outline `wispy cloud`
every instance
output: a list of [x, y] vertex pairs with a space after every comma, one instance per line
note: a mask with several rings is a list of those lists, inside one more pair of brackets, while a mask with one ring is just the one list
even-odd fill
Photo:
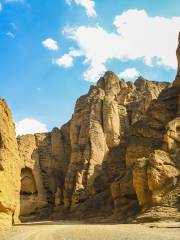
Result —
[[96, 16], [97, 15], [95, 9], [95, 1], [93, 0], [66, 0], [66, 3], [70, 5], [71, 4], [73, 3], [71, 2], [75, 2], [76, 4], [81, 6], [85, 8], [87, 16], [92, 17]]
[[13, 30], [17, 30], [17, 27], [15, 23], [13, 22], [10, 23], [10, 24]]
[[15, 38], [15, 34], [11, 32], [7, 32], [6, 35], [11, 38]]

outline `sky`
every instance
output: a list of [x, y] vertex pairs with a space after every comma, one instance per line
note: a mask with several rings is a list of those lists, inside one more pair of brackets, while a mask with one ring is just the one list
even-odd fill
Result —
[[79, 0], [0, 0], [0, 96], [6, 99], [11, 110], [16, 124], [17, 135], [22, 134], [49, 131], [54, 127], [59, 127], [65, 123], [71, 118], [77, 98], [87, 93], [90, 85], [95, 84], [99, 78], [108, 70], [114, 71], [121, 78], [133, 81], [141, 75], [147, 79], [161, 81], [174, 81], [177, 65], [175, 52], [177, 45], [178, 33], [180, 29], [180, 21], [179, 0]]

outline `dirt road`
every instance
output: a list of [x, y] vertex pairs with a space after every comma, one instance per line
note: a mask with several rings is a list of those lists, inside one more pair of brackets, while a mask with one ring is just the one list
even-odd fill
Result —
[[0, 240], [180, 240], [180, 223], [173, 223], [151, 224], [135, 224], [131, 225], [127, 224], [109, 224], [97, 225], [77, 223], [65, 222], [59, 221], [57, 222], [42, 222], [16, 226], [6, 230], [0, 231]]

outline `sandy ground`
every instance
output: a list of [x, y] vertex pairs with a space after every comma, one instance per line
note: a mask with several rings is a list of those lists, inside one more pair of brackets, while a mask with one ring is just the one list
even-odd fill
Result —
[[31, 223], [23, 225], [16, 226], [0, 231], [0, 240], [180, 240], [180, 223], [162, 223], [140, 224], [87, 224], [71, 222], [57, 221], [59, 222], [43, 222]]

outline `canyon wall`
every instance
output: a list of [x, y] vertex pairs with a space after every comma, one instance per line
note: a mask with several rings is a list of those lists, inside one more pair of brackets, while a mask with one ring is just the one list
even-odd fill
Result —
[[77, 101], [74, 113], [70, 125], [71, 156], [65, 181], [65, 193], [64, 198], [65, 208], [69, 209], [74, 214], [78, 216], [83, 216], [86, 212], [86, 216], [103, 215], [111, 214], [113, 211], [113, 205], [118, 206], [117, 201], [113, 198], [116, 193], [111, 194], [111, 185], [115, 180], [120, 178], [125, 174], [126, 170], [125, 153], [126, 147], [125, 136], [131, 125], [139, 121], [145, 114], [152, 100], [157, 98], [162, 90], [168, 87], [168, 83], [160, 83], [146, 80], [140, 76], [135, 83], [127, 82], [121, 80], [112, 72], [108, 72], [97, 82], [97, 86], [90, 87], [89, 93], [79, 98]]
[[[126, 145], [126, 141], [125, 137], [130, 127], [144, 117], [152, 101], [157, 98], [163, 89], [169, 87], [169, 83], [162, 83], [146, 80], [140, 76], [134, 83], [121, 80], [112, 72], [108, 72], [98, 81], [96, 86], [91, 86], [87, 95], [82, 96], [77, 100], [74, 113], [71, 120], [60, 129], [56, 128], [50, 133], [21, 136], [17, 138], [21, 160], [23, 164], [21, 171], [21, 204], [20, 213], [21, 221], [52, 216], [61, 217], [72, 217], [79, 218], [83, 217], [106, 216], [113, 214], [117, 209], [121, 209], [121, 202], [128, 202], [121, 197], [117, 195], [119, 190], [116, 185], [117, 181], [126, 175], [126, 163], [125, 159]], [[125, 192], [130, 189], [129, 182], [123, 185], [125, 195], [130, 197], [131, 202], [138, 204], [135, 193]]]
[[16, 142], [14, 127], [10, 111], [4, 101], [0, 100], [1, 113], [0, 118], [0, 172], [2, 181], [0, 183], [0, 222], [17, 222], [19, 214], [22, 221], [27, 221], [37, 219], [62, 218], [75, 219], [93, 218], [101, 217], [106, 218], [110, 217], [123, 222], [128, 221], [153, 221], [163, 219], [180, 219], [180, 130], [180, 42], [177, 49], [178, 70], [174, 83], [149, 81], [140, 76], [135, 82], [127, 82], [119, 78], [112, 72], [108, 71], [99, 80], [95, 86], [91, 86], [88, 93], [77, 100], [71, 120], [60, 128], [54, 128], [52, 132], [39, 134], [19, 136]]
[[[167, 219], [180, 219], [180, 201], [179, 203], [180, 195], [180, 167], [179, 163], [180, 143], [180, 89], [179, 81], [180, 82], [179, 76], [180, 68], [180, 41], [177, 50], [178, 69], [176, 78], [172, 86], [163, 90], [156, 101], [152, 101], [144, 117], [129, 129], [126, 138], [127, 145], [126, 156], [126, 165], [131, 173], [133, 185], [132, 187], [137, 195], [138, 201], [143, 210], [149, 209], [151, 207], [153, 208], [147, 211], [147, 214], [142, 215], [142, 219], [154, 219], [156, 220], [160, 218]], [[123, 182], [122, 178], [119, 182]]]
[[20, 216], [21, 220], [31, 220], [43, 218], [47, 218], [53, 213], [55, 206], [58, 207], [62, 205], [64, 201], [63, 197], [64, 195], [64, 180], [66, 173], [67, 166], [69, 161], [69, 153], [68, 138], [66, 142], [66, 128], [69, 127], [65, 125], [61, 130], [54, 128], [51, 133], [46, 133], [31, 135], [27, 135], [21, 136], [17, 138], [21, 161], [23, 162], [23, 166], [21, 170], [21, 190], [20, 195], [21, 199]]

